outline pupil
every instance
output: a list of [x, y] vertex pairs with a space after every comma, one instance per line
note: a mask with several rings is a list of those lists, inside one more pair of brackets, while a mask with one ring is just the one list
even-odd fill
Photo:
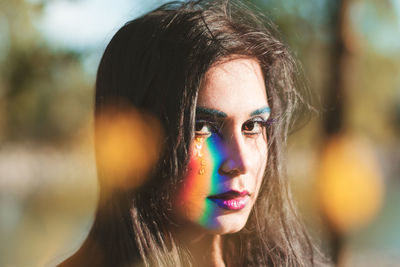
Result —
[[204, 123], [200, 122], [198, 123], [196, 123], [195, 126], [195, 131], [201, 131], [204, 125]]
[[243, 128], [244, 128], [245, 131], [250, 131], [254, 129], [254, 122], [249, 122], [245, 124]]

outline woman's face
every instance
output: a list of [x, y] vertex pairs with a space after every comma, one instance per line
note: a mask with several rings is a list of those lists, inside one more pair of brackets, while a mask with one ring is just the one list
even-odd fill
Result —
[[195, 138], [191, 146], [191, 156], [188, 169], [185, 175], [183, 184], [180, 186], [174, 206], [175, 215], [186, 229], [200, 229], [206, 233], [223, 234], [236, 232], [244, 227], [259, 191], [267, 161], [267, 150], [266, 127], [270, 111], [267, 101], [266, 90], [260, 66], [256, 60], [248, 58], [236, 58], [213, 66], [207, 73], [205, 84], [199, 92], [196, 113]]

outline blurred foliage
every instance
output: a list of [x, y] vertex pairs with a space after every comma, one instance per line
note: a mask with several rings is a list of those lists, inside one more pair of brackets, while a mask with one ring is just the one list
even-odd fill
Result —
[[[400, 123], [398, 117], [400, 102], [400, 80], [399, 76], [400, 62], [400, 11], [395, 8], [397, 0], [345, 0], [339, 1], [321, 0], [305, 1], [287, 0], [254, 0], [258, 7], [266, 12], [278, 26], [287, 42], [303, 64], [311, 89], [323, 98], [328, 87], [336, 83], [332, 68], [337, 56], [335, 49], [338, 39], [338, 34], [342, 32], [348, 60], [340, 66], [345, 74], [344, 98], [340, 100], [345, 102], [344, 119], [345, 128], [359, 133], [373, 139], [374, 142], [385, 144], [396, 142]], [[344, 17], [339, 16], [341, 2], [348, 9]]]
[[40, 32], [35, 28], [34, 21], [40, 16], [44, 6], [44, 2], [10, 1], [3, 0], [0, 4], [0, 52], [0, 116], [0, 142], [9, 141], [17, 142], [24, 140], [47, 142], [66, 140], [73, 135], [75, 131], [85, 123], [90, 115], [92, 99], [92, 83], [85, 75], [80, 59], [81, 55], [74, 51], [58, 51], [45, 42]]

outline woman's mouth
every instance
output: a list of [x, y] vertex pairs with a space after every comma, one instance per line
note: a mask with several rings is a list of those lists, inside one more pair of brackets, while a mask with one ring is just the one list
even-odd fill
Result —
[[239, 210], [243, 209], [246, 205], [249, 199], [250, 194], [245, 190], [240, 192], [238, 191], [231, 190], [221, 194], [209, 196], [207, 198], [214, 202], [221, 208], [228, 210]]

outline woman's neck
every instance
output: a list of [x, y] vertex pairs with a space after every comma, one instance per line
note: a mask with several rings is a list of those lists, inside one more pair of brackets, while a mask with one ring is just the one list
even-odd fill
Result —
[[225, 266], [223, 255], [222, 239], [221, 235], [204, 235], [196, 239], [190, 240], [187, 244], [189, 249], [195, 261], [195, 266], [209, 266], [220, 267]]
[[188, 249], [192, 256], [194, 261], [194, 266], [205, 266], [222, 267], [226, 266], [223, 257], [222, 235], [200, 234], [196, 231], [178, 231], [176, 236]]

